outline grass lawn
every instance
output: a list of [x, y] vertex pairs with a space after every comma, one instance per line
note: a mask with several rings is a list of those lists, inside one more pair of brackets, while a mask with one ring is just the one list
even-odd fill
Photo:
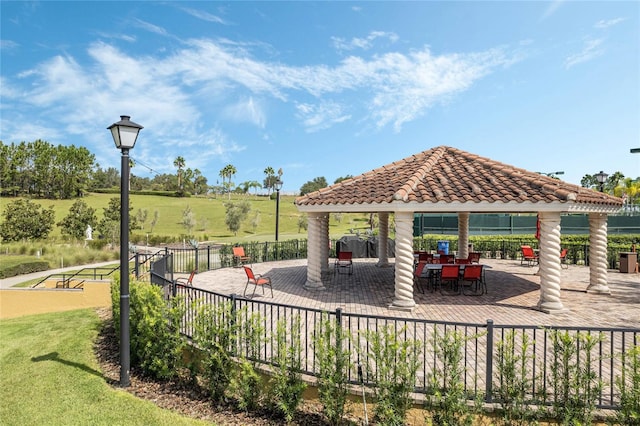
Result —
[[0, 408], [0, 424], [5, 425], [43, 425], [47, 424], [64, 425], [192, 425], [209, 423], [189, 419], [160, 408], [149, 402], [138, 399], [126, 392], [111, 388], [101, 373], [93, 352], [93, 344], [100, 326], [100, 320], [93, 310], [80, 310], [68, 312], [30, 316], [0, 321]]

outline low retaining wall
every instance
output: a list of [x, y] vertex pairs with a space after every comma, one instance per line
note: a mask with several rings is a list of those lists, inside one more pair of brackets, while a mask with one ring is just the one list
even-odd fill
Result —
[[86, 308], [107, 307], [111, 305], [110, 282], [105, 280], [100, 282], [85, 282], [82, 289], [12, 289], [0, 290], [0, 319], [12, 318], [26, 315], [73, 310]]

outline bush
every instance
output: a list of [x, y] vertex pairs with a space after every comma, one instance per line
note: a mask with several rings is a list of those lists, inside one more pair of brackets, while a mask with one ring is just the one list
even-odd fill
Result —
[[5, 278], [17, 276], [19, 275], [48, 270], [49, 268], [48, 262], [44, 261], [25, 261], [18, 264], [10, 265], [3, 265], [0, 269], [0, 278]]
[[302, 381], [301, 366], [301, 355], [302, 351], [300, 327], [300, 316], [296, 315], [288, 326], [286, 317], [279, 320], [276, 327], [276, 345], [274, 361], [276, 368], [271, 377], [270, 400], [277, 412], [285, 417], [287, 422], [291, 421], [302, 399], [302, 394], [307, 385]]
[[620, 395], [620, 409], [616, 414], [616, 418], [621, 425], [640, 426], [640, 346], [635, 346], [624, 353], [624, 357], [623, 372], [621, 376], [616, 377], [616, 387]]
[[239, 351], [238, 355], [239, 367], [236, 371], [231, 383], [231, 387], [238, 401], [239, 408], [246, 411], [253, 410], [258, 406], [261, 392], [261, 380], [258, 372], [257, 361], [260, 356], [260, 348], [263, 341], [263, 334], [265, 330], [262, 316], [258, 313], [253, 313], [247, 318], [246, 308], [241, 310], [237, 318], [246, 318], [239, 324], [240, 328], [238, 333], [239, 337]]
[[349, 336], [344, 336], [342, 327], [336, 319], [335, 323], [326, 314], [319, 324], [319, 329], [313, 336], [314, 354], [318, 367], [318, 375], [317, 382], [320, 402], [323, 406], [323, 411], [330, 424], [335, 425], [340, 424], [344, 416], [348, 388], [347, 377], [352, 365], [349, 360], [350, 354], [347, 344]]
[[365, 363], [368, 381], [372, 382], [372, 385], [376, 403], [375, 410], [375, 419], [377, 423], [387, 425], [404, 425], [406, 414], [412, 404], [411, 394], [414, 389], [416, 376], [419, 365], [420, 348], [423, 343], [419, 341], [403, 340], [398, 338], [407, 328], [395, 331], [391, 324], [379, 330], [367, 330], [361, 335], [370, 347], [368, 354], [364, 354]]

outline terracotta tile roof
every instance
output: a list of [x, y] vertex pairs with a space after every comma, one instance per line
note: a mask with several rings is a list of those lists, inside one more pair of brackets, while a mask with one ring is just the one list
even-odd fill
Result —
[[509, 165], [447, 146], [439, 146], [378, 168], [363, 174], [297, 198], [295, 203], [299, 206], [319, 206], [409, 202], [442, 204], [455, 202], [466, 203], [569, 203], [608, 207], [622, 207], [622, 199]]

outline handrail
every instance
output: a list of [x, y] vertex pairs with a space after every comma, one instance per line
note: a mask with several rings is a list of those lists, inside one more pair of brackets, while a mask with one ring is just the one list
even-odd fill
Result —
[[[115, 271], [119, 271], [120, 267], [119, 263], [116, 267], [91, 267], [83, 268], [76, 272], [70, 275], [63, 273], [57, 273], [48, 275], [29, 288], [36, 288], [48, 280], [49, 280], [61, 277], [63, 282], [67, 284], [62, 288], [67, 288], [69, 282], [75, 278], [82, 277], [80, 278], [87, 277], [87, 279], [98, 279], [102, 280], [106, 277], [111, 276]], [[129, 263], [135, 259], [135, 255], [129, 258]], [[98, 271], [105, 269], [107, 273], [98, 273]]]

